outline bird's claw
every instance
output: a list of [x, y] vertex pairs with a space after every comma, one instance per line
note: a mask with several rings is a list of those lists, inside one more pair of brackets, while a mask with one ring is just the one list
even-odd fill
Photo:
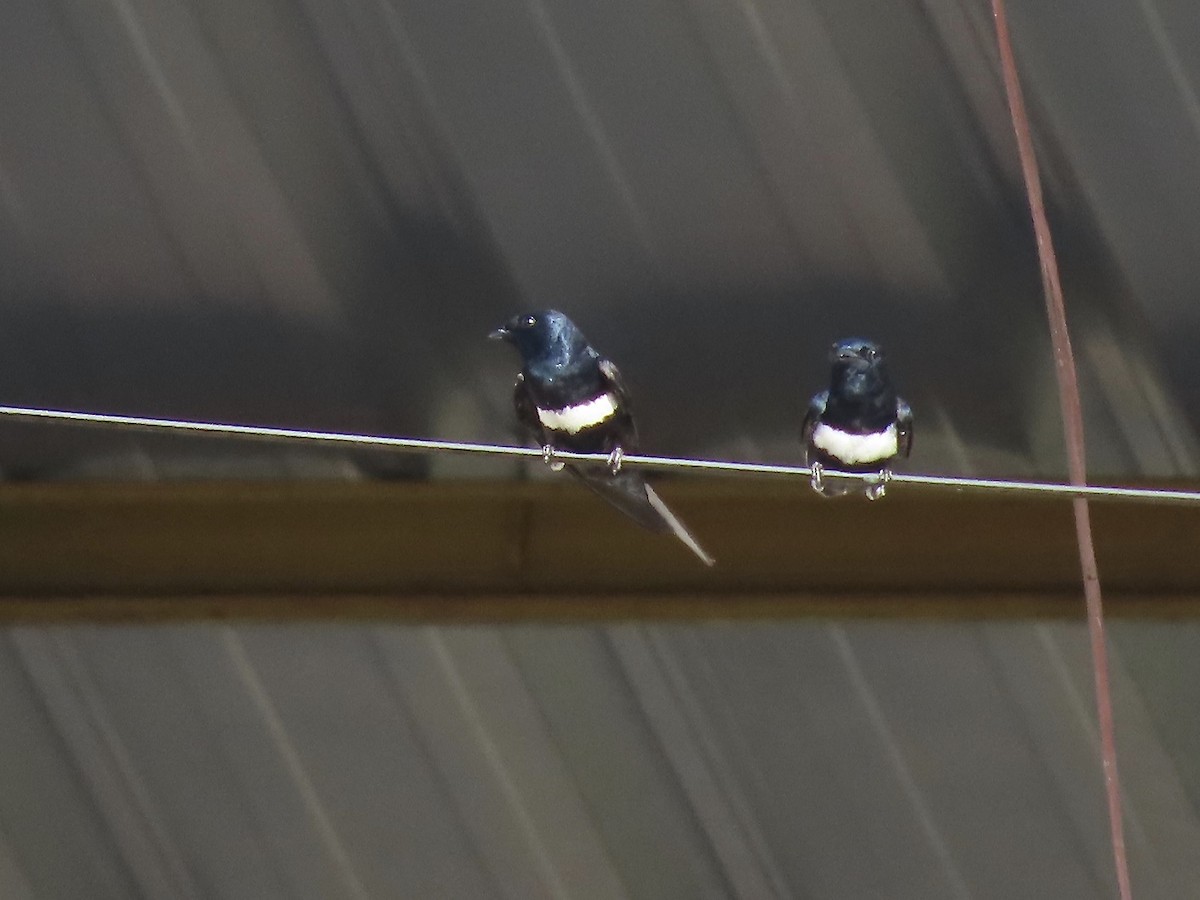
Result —
[[549, 467], [551, 471], [558, 472], [562, 471], [565, 466], [564, 462], [556, 458], [553, 447], [548, 444], [542, 446], [542, 457], [545, 464]]
[[608, 466], [612, 475], [617, 475], [620, 471], [623, 463], [624, 453], [622, 447], [616, 446], [610, 453], [608, 459]]
[[886, 493], [886, 486], [893, 476], [889, 469], [885, 468], [876, 475], [867, 480], [865, 494], [868, 500], [875, 501], [883, 498]]
[[824, 479], [823, 465], [819, 462], [813, 462], [810, 467], [810, 484], [813, 490], [824, 495], [825, 484]]

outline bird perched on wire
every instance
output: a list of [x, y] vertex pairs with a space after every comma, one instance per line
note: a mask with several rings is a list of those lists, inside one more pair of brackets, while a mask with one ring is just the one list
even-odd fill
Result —
[[518, 314], [490, 333], [489, 338], [509, 341], [522, 355], [523, 367], [516, 380], [513, 398], [518, 420], [541, 445], [544, 459], [555, 471], [565, 466], [554, 458], [554, 450], [609, 454], [608, 466], [569, 465], [569, 470], [608, 502], [646, 528], [661, 533], [671, 532], [708, 566], [714, 562], [638, 471], [621, 470], [623, 454], [636, 450], [638, 438], [627, 391], [617, 367], [590, 345], [580, 329], [564, 314], [554, 309]]
[[898, 456], [910, 456], [913, 437], [913, 414], [908, 404], [898, 397], [886, 368], [882, 348], [869, 340], [853, 338], [835, 342], [830, 350], [831, 374], [830, 387], [812, 398], [803, 426], [803, 438], [813, 489], [826, 496], [835, 496], [852, 491], [851, 480], [825, 478], [824, 467], [846, 472], [878, 474], [866, 480], [865, 494], [871, 501], [882, 497], [891, 474], [890, 463]]

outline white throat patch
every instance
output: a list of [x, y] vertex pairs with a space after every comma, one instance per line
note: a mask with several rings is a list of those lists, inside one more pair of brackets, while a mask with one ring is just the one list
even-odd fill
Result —
[[573, 435], [585, 429], [598, 425], [612, 417], [616, 412], [616, 401], [612, 394], [606, 392], [590, 400], [571, 406], [556, 410], [537, 409], [538, 418], [545, 428]]
[[858, 465], [885, 461], [895, 456], [898, 452], [898, 438], [895, 423], [881, 432], [865, 434], [851, 434], [822, 423], [817, 426], [812, 435], [812, 443], [821, 450], [847, 465]]

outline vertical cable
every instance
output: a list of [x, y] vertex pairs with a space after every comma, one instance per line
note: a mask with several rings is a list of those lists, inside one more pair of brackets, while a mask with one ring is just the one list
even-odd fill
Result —
[[[1029, 124], [1013, 54], [1003, 0], [991, 0], [1004, 82], [1010, 110], [1035, 233], [1055, 365], [1071, 483], [1078, 486], [1086, 483], [1085, 439], [1077, 372], [1070, 341], [1060, 278], [1044, 204]], [[1090, 638], [1103, 765], [1115, 867], [1121, 900], [1132, 900], [1123, 827], [1101, 589], [1086, 497], [1075, 497], [1073, 503]]]

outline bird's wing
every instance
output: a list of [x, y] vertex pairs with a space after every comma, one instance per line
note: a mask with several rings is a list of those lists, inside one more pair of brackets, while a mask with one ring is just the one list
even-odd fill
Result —
[[828, 391], [823, 391], [812, 398], [802, 425], [802, 442], [806, 448], [809, 446], [812, 435], [818, 423], [826, 408], [828, 397]]
[[913, 440], [913, 414], [909, 405], [901, 399], [897, 399], [897, 441], [900, 455], [906, 457], [910, 456]]
[[602, 357], [598, 362], [599, 369], [606, 382], [608, 390], [614, 394], [621, 403], [628, 403], [630, 398], [623, 378], [617, 366], [610, 360]]
[[618, 421], [614, 424], [619, 433], [619, 441], [623, 450], [632, 451], [637, 448], [639, 440], [636, 424], [633, 417], [631, 398], [620, 371], [612, 361], [606, 358], [600, 358], [598, 365], [607, 389], [615, 398], [618, 411]]
[[523, 373], [518, 373], [514, 386], [513, 401], [518, 421], [529, 436], [541, 446], [547, 444], [545, 430], [538, 416], [535, 403], [526, 385]]
[[656, 532], [667, 531], [666, 524], [649, 503], [647, 495], [647, 485], [641, 473], [626, 469], [613, 476], [607, 468], [593, 467], [580, 467], [572, 465], [567, 469], [592, 490], [643, 527]]

